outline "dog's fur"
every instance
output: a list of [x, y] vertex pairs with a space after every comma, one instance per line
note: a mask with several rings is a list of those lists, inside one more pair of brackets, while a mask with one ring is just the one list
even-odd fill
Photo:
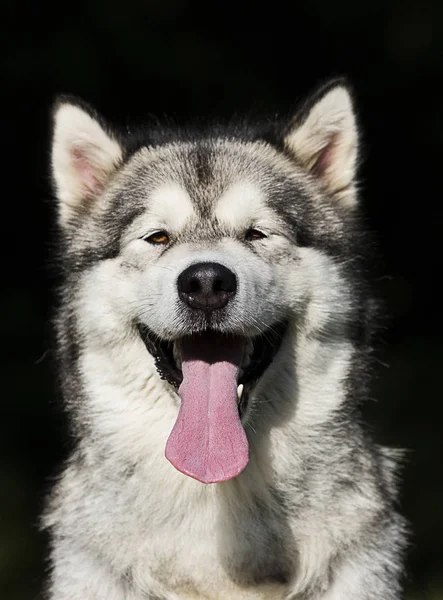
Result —
[[[91, 109], [72, 99], [62, 98], [55, 106], [52, 163], [61, 233], [61, 254], [64, 279], [56, 325], [64, 402], [70, 415], [76, 445], [51, 496], [44, 520], [52, 539], [49, 598], [56, 600], [290, 599], [319, 600], [399, 600], [405, 527], [395, 508], [397, 454], [373, 443], [360, 420], [360, 407], [367, 394], [374, 309], [364, 276], [365, 237], [360, 226], [356, 177], [358, 135], [352, 100], [346, 83], [340, 80], [323, 87], [288, 122], [220, 127], [198, 132], [154, 128], [123, 134], [111, 131]], [[243, 472], [229, 481], [206, 485], [179, 472], [165, 459], [165, 446], [181, 404], [175, 388], [162, 378], [140, 332], [144, 326], [165, 343], [210, 327], [224, 334], [272, 336], [275, 325], [283, 321], [288, 325], [276, 356], [251, 391], [242, 419], [249, 443], [250, 460]], [[233, 270], [239, 283], [235, 299], [209, 323], [184, 306], [177, 293], [177, 277], [186, 267], [199, 261], [215, 261]], [[171, 238], [167, 247], [147, 243], [147, 236], [164, 229]], [[250, 240], [243, 237], [251, 227], [262, 231], [266, 238]]]

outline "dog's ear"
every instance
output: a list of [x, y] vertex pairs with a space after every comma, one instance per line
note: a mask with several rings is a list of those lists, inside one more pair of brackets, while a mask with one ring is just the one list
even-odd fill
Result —
[[56, 102], [53, 113], [52, 172], [56, 193], [59, 203], [59, 222], [64, 227], [88, 209], [103, 189], [108, 179], [122, 159], [122, 149], [115, 135], [104, 125], [103, 120], [84, 104], [67, 97], [62, 97]]
[[318, 90], [304, 105], [292, 120], [284, 135], [284, 146], [289, 153], [323, 183], [331, 194], [344, 205], [351, 206], [356, 203], [355, 181], [358, 153], [358, 132], [352, 99], [348, 84], [342, 79], [332, 81]]

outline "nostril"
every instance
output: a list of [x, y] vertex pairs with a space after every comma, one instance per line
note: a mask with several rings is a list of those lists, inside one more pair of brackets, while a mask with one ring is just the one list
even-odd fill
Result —
[[236, 293], [237, 283], [235, 274], [231, 271], [223, 267], [222, 267], [218, 275], [214, 278], [213, 283], [213, 289], [212, 287], [214, 293], [220, 293], [220, 292], [232, 294]]
[[197, 293], [202, 290], [201, 289], [200, 281], [198, 279], [194, 278], [189, 282], [189, 288], [188, 292], [191, 293]]
[[224, 288], [224, 283], [222, 279], [220, 278], [216, 278], [213, 283], [213, 291], [217, 293], [218, 292], [222, 291], [226, 291]]

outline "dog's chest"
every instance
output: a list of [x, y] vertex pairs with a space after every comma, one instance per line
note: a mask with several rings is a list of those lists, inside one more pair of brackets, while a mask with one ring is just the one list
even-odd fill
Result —
[[249, 564], [246, 557], [239, 564], [229, 563], [229, 558], [221, 558], [214, 547], [206, 543], [196, 542], [194, 547], [189, 548], [186, 554], [176, 548], [170, 553], [164, 552], [162, 556], [150, 557], [143, 567], [143, 561], [138, 567], [135, 579], [138, 583], [138, 590], [155, 589], [161, 598], [165, 597], [171, 600], [189, 600], [193, 599], [222, 600], [230, 599], [235, 600], [266, 600], [284, 598], [288, 588], [288, 575], [284, 568], [275, 561], [268, 561], [267, 565], [262, 560], [263, 571], [259, 572], [255, 556], [251, 555]]
[[203, 599], [212, 600], [224, 600], [228, 598], [234, 600], [263, 600], [284, 598], [287, 590], [287, 584], [274, 580], [272, 575], [253, 573], [251, 579], [251, 571], [239, 572], [236, 578], [233, 573], [228, 572], [214, 553], [208, 553], [204, 556], [193, 551], [193, 558], [195, 562], [189, 556], [185, 557], [176, 554], [174, 559], [167, 562], [165, 557], [161, 560], [151, 562], [148, 567], [147, 586], [143, 582], [144, 576], [139, 573], [137, 579], [141, 585], [139, 589], [156, 589], [161, 598], [165, 597], [171, 600]]
[[284, 598], [292, 574], [288, 528], [263, 505], [257, 505], [248, 511], [239, 507], [237, 514], [227, 505], [212, 506], [203, 504], [188, 512], [184, 510], [175, 515], [173, 523], [164, 523], [153, 531], [142, 552], [133, 566], [131, 579], [137, 583], [139, 589], [156, 589], [159, 596], [179, 600], [203, 599], [214, 600], [239, 599], [262, 600]]

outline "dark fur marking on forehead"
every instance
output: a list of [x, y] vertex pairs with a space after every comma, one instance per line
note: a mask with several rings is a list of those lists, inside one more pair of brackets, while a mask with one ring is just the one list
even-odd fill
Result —
[[211, 166], [210, 157], [210, 151], [208, 147], [202, 145], [198, 145], [196, 149], [192, 153], [190, 157], [194, 166], [197, 177], [198, 183], [202, 186], [207, 186], [211, 181], [213, 174]]
[[195, 210], [201, 219], [206, 219], [210, 216], [214, 200], [214, 190], [210, 188], [214, 180], [213, 165], [212, 167], [211, 160], [214, 153], [210, 141], [206, 141], [197, 144], [189, 153], [184, 161], [188, 166], [188, 170], [186, 174], [184, 183], [193, 204]]
[[205, 139], [190, 147], [177, 148], [176, 161], [180, 164], [179, 183], [187, 191], [196, 214], [200, 220], [205, 220], [205, 226], [213, 228], [211, 221], [214, 206], [229, 182], [229, 173], [225, 179], [225, 172], [220, 167], [219, 161], [226, 158], [226, 150], [218, 145], [218, 140]]
[[213, 243], [225, 238], [232, 237], [233, 232], [223, 226], [215, 219], [211, 217], [209, 212], [206, 214], [201, 214], [201, 218], [188, 224], [179, 234], [178, 232], [176, 239], [178, 243], [199, 242], [209, 242]]

